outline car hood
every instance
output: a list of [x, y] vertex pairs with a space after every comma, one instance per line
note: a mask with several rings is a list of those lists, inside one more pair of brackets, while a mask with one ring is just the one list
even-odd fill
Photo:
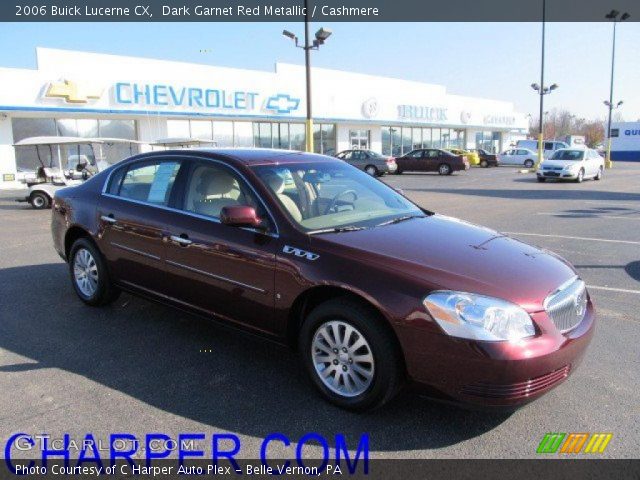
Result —
[[557, 168], [558, 167], [563, 168], [568, 167], [572, 165], [577, 165], [581, 163], [582, 162], [578, 160], [574, 161], [548, 160], [545, 160], [542, 165], [542, 166], [553, 167]]
[[427, 217], [411, 219], [398, 223], [359, 231], [325, 234], [314, 236], [312, 241], [316, 246], [334, 254], [341, 254], [367, 265], [374, 264], [383, 269], [393, 270], [403, 275], [409, 275], [423, 284], [426, 292], [436, 289], [447, 289], [481, 294], [501, 298], [520, 305], [530, 312], [542, 310], [544, 299], [559, 286], [576, 275], [575, 270], [564, 260], [551, 252], [531, 246], [493, 230], [453, 218], [439, 215], [432, 215]]

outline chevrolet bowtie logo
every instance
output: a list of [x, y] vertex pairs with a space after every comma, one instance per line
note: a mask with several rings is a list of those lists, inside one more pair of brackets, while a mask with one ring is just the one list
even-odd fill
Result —
[[62, 98], [68, 103], [87, 103], [89, 99], [99, 99], [102, 94], [102, 89], [93, 88], [79, 87], [74, 81], [64, 80], [63, 81], [50, 83], [46, 92], [45, 97]]
[[289, 113], [294, 110], [297, 110], [301, 99], [294, 98], [287, 94], [279, 94], [269, 98], [267, 101], [266, 108], [269, 110], [273, 110], [278, 113]]

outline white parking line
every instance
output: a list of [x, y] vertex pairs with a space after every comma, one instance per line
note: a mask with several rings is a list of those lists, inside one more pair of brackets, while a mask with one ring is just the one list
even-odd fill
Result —
[[625, 289], [608, 287], [601, 286], [587, 285], [588, 289], [597, 290], [601, 290], [618, 292], [636, 294], [640, 294], [640, 290]]
[[600, 218], [615, 219], [636, 220], [640, 220], [640, 217], [615, 216], [605, 215], [601, 215], [596, 212], [592, 214], [588, 213], [575, 213], [553, 212], [537, 212], [536, 215], [553, 216], [569, 217], [582, 218]]
[[640, 245], [640, 241], [636, 241], [618, 240], [597, 238], [587, 237], [581, 237], [560, 235], [544, 234], [531, 233], [519, 232], [502, 232], [509, 235], [536, 236], [554, 238], [559, 238], [576, 240], [593, 241], [612, 243], [630, 244], [635, 245]]

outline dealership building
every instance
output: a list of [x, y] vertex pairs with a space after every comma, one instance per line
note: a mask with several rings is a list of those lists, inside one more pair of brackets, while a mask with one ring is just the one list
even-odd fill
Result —
[[[188, 137], [213, 141], [217, 147], [263, 147], [303, 150], [305, 143], [305, 71], [303, 66], [277, 63], [274, 71], [261, 71], [73, 51], [38, 48], [36, 69], [0, 68], [0, 188], [15, 188], [22, 172], [34, 169], [34, 147], [13, 147], [14, 143], [28, 137], [48, 136], [107, 137], [149, 142], [170, 137]], [[529, 120], [509, 102], [449, 94], [444, 86], [350, 72], [313, 68], [313, 90], [314, 145], [317, 152], [328, 154], [351, 148], [368, 148], [384, 154], [397, 156], [419, 147], [475, 147], [497, 152], [526, 135]], [[130, 150], [121, 144], [115, 155], [127, 156]], [[135, 148], [149, 149], [145, 144]]]

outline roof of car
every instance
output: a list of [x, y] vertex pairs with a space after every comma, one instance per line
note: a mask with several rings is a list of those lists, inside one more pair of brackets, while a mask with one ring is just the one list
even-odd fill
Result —
[[324, 161], [325, 162], [339, 162], [335, 158], [323, 155], [298, 151], [274, 149], [254, 148], [195, 148], [187, 151], [197, 151], [205, 153], [213, 154], [220, 157], [224, 157], [236, 160], [247, 165], [265, 165], [286, 164]]

